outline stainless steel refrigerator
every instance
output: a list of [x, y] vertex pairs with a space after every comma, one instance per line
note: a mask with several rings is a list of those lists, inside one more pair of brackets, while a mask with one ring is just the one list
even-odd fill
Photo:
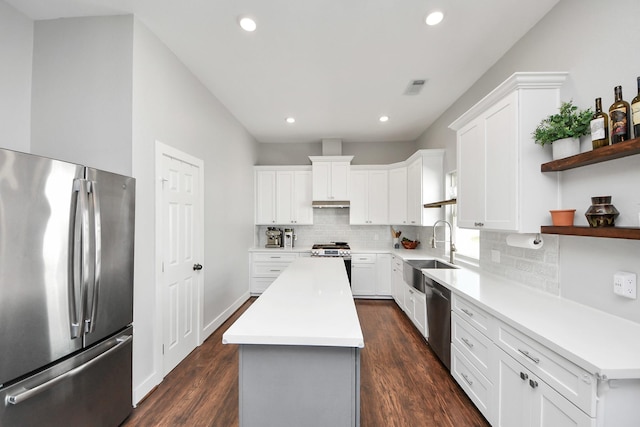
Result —
[[133, 253], [135, 179], [82, 166], [13, 151], [0, 149], [0, 426], [117, 426], [130, 414], [132, 407], [132, 367]]

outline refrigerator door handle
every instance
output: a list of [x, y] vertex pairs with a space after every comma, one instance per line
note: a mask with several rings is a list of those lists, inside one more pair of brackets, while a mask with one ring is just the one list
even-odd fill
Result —
[[86, 287], [85, 283], [88, 266], [86, 262], [89, 246], [88, 238], [87, 181], [82, 179], [75, 179], [73, 186], [73, 193], [71, 209], [72, 220], [69, 232], [70, 248], [68, 272], [70, 285], [69, 294], [69, 306], [70, 316], [71, 338], [76, 338], [80, 337], [83, 331], [81, 330], [84, 316], [82, 311], [86, 297]]
[[88, 333], [94, 331], [99, 298], [99, 293], [101, 270], [101, 223], [100, 200], [98, 188], [96, 181], [89, 181], [88, 190], [90, 203], [89, 210], [92, 214], [93, 242], [93, 252], [91, 261], [93, 268], [93, 274], [91, 277], [91, 283], [88, 289], [89, 294], [85, 319], [85, 332]]
[[[78, 374], [96, 363], [126, 344], [133, 339], [133, 335], [123, 335], [115, 339], [117, 344], [84, 364], [77, 367], [57, 377], [17, 394], [9, 395], [5, 398], [5, 403], [8, 404], [16, 405], [29, 399], [45, 391], [50, 389], [60, 382]], [[113, 344], [111, 341], [107, 344]]]

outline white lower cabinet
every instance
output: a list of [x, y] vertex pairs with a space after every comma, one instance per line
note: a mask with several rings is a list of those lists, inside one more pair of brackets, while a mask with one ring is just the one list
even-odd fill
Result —
[[421, 292], [403, 282], [405, 291], [404, 294], [405, 312], [410, 319], [423, 336], [428, 337], [426, 310], [426, 298], [425, 294]]
[[259, 252], [253, 252], [251, 256], [251, 272], [250, 293], [253, 295], [261, 295], [268, 287], [299, 255], [293, 252], [274, 252], [279, 250], [275, 249], [271, 251]]
[[495, 426], [507, 427], [596, 427], [596, 420], [590, 417], [542, 380], [502, 350], [496, 346], [495, 349], [498, 368], [496, 374], [496, 403]]
[[451, 326], [452, 348], [451, 374], [486, 418], [493, 426], [508, 427], [636, 427], [640, 425], [640, 411], [638, 403], [640, 396], [640, 380], [608, 380], [597, 377], [514, 327], [494, 317], [471, 301], [454, 294], [452, 298], [452, 322]]
[[380, 298], [387, 298], [391, 297], [391, 279], [390, 258], [390, 254], [360, 253], [355, 253], [351, 255], [352, 260], [351, 265], [351, 284], [352, 292], [355, 297]]
[[404, 290], [403, 267], [403, 259], [396, 256], [391, 256], [391, 275], [392, 295], [397, 304], [404, 310]]

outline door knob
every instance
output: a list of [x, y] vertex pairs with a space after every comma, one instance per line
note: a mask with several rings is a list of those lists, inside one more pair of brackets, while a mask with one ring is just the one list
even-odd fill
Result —
[[196, 271], [198, 271], [202, 269], [204, 267], [200, 264], [194, 264], [193, 266], [193, 270]]

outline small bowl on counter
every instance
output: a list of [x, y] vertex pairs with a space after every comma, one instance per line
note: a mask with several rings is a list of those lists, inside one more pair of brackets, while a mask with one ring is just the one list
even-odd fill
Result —
[[414, 249], [418, 246], [420, 242], [416, 240], [417, 241], [406, 240], [402, 240], [401, 243], [405, 249]]

